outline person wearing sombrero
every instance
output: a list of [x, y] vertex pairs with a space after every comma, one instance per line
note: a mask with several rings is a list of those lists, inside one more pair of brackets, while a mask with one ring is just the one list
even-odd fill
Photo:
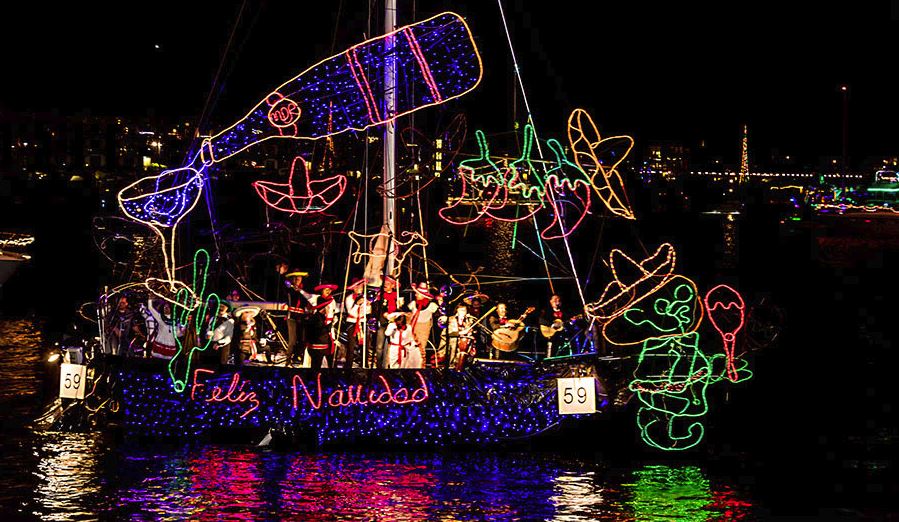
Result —
[[387, 368], [422, 368], [422, 360], [419, 349], [414, 337], [413, 329], [407, 323], [406, 313], [401, 312], [394, 312], [388, 315], [390, 323], [385, 330], [387, 340]]
[[234, 334], [235, 321], [231, 313], [231, 304], [227, 301], [222, 301], [219, 307], [218, 314], [214, 319], [209, 322], [209, 329], [207, 332], [207, 338], [211, 340], [213, 348], [217, 353], [218, 359], [220, 364], [227, 364], [230, 358], [232, 338]]
[[296, 269], [288, 271], [284, 275], [288, 312], [286, 320], [288, 335], [286, 350], [286, 364], [290, 365], [300, 361], [296, 361], [302, 354], [305, 347], [308, 309], [311, 305], [310, 301], [312, 294], [303, 290], [303, 279], [309, 274], [304, 271]]
[[468, 305], [463, 302], [456, 306], [455, 314], [448, 318], [446, 327], [441, 338], [435, 359], [438, 367], [445, 367], [457, 369], [462, 369], [473, 353], [474, 336], [473, 327], [476, 319], [468, 313]]
[[390, 323], [388, 315], [398, 311], [398, 307], [401, 306], [401, 298], [398, 297], [397, 280], [390, 275], [386, 275], [383, 279], [382, 286], [378, 293], [378, 297], [374, 302], [373, 312], [378, 318], [379, 324], [374, 345], [373, 361], [378, 368], [387, 368], [388, 359], [385, 347], [386, 337], [385, 332], [387, 327]]
[[233, 314], [236, 318], [236, 328], [239, 347], [239, 353], [235, 358], [235, 364], [241, 365], [244, 361], [257, 362], [261, 362], [265, 361], [265, 357], [259, 348], [267, 342], [259, 333], [256, 317], [260, 312], [260, 308], [252, 305], [246, 305], [237, 308]]
[[347, 287], [348, 292], [344, 300], [344, 309], [345, 317], [343, 328], [345, 342], [345, 357], [344, 368], [352, 368], [354, 364], [361, 367], [361, 351], [359, 355], [360, 361], [356, 361], [356, 349], [366, 331], [363, 325], [363, 316], [368, 315], [371, 311], [364, 292], [366, 284], [366, 280], [362, 278], [355, 278]]
[[[333, 297], [329, 295], [323, 298], [319, 296], [316, 304], [310, 307], [312, 313], [309, 318], [308, 325], [308, 333], [306, 349], [311, 361], [311, 369], [320, 369], [326, 356], [330, 357], [334, 352], [334, 338], [332, 332], [333, 310], [335, 306]], [[333, 363], [328, 365], [333, 368]]]
[[570, 344], [572, 323], [582, 316], [573, 314], [563, 306], [561, 295], [553, 294], [550, 298], [548, 308], [542, 310], [538, 321], [540, 328], [541, 334], [546, 343], [545, 358], [562, 355], [566, 345], [568, 351], [564, 354], [571, 355], [571, 348]]
[[429, 339], [432, 326], [432, 315], [440, 309], [434, 300], [434, 296], [430, 291], [429, 285], [425, 282], [421, 282], [414, 286], [415, 299], [410, 303], [409, 308], [412, 313], [412, 316], [409, 322], [412, 329], [415, 340], [418, 345], [422, 361], [426, 360], [426, 349]]

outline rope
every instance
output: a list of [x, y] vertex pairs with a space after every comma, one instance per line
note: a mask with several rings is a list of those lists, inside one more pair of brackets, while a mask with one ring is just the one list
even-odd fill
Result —
[[[536, 128], [520, 71], [511, 38], [508, 26], [502, 5], [502, 0], [497, 0], [510, 52], [513, 62], [515, 75], [518, 81], [527, 114], [527, 119], [529, 123], [534, 131], [534, 139], [540, 159], [544, 162], [544, 158], [540, 142], [537, 136]], [[586, 307], [586, 302], [580, 282], [577, 275], [577, 271], [574, 263], [563, 222], [559, 215], [559, 220], [560, 228], [563, 234], [563, 239], [580, 298], [583, 306]], [[540, 233], [535, 214], [533, 220], [541, 251], [544, 255], [543, 257], [551, 291], [555, 293], [554, 286], [549, 272], [549, 268], [546, 262], [542, 239]], [[553, 201], [555, 207], [555, 197], [551, 188], [546, 192]]]

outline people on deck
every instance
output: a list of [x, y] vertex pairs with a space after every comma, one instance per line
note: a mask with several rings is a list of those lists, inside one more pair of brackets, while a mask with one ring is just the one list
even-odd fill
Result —
[[390, 323], [385, 330], [385, 335], [388, 341], [387, 350], [388, 368], [394, 369], [399, 368], [422, 368], [423, 360], [411, 326], [407, 322], [406, 314], [399, 312], [395, 312], [389, 315]]
[[158, 358], [169, 359], [174, 356], [177, 350], [176, 336], [180, 337], [182, 334], [181, 328], [176, 326], [172, 314], [172, 304], [166, 300], [161, 300], [161, 312], [157, 307], [159, 304], [154, 305], [154, 300], [152, 297], [148, 300], [147, 307], [147, 311], [150, 316], [150, 325], [148, 334], [150, 345], [150, 352], [152, 357]]
[[541, 333], [546, 342], [545, 357], [548, 358], [561, 355], [567, 355], [570, 350], [570, 323], [573, 317], [562, 306], [562, 298], [557, 294], [553, 294], [550, 298], [549, 303], [549, 307], [543, 310], [540, 315], [539, 322]]
[[402, 304], [402, 298], [398, 296], [397, 281], [392, 277], [388, 275], [384, 277], [381, 289], [374, 303], [373, 313], [377, 314], [378, 318], [378, 328], [374, 344], [374, 365], [378, 368], [387, 368], [388, 362], [385, 331], [390, 322], [388, 318], [391, 314], [395, 313]]
[[332, 324], [333, 317], [332, 312], [334, 301], [330, 294], [327, 298], [316, 297], [317, 304], [311, 306], [312, 313], [309, 317], [306, 350], [307, 354], [310, 359], [310, 367], [314, 369], [320, 369], [324, 360], [334, 352], [334, 340], [332, 334]]
[[239, 346], [239, 353], [235, 359], [235, 364], [241, 364], [245, 361], [254, 362], [267, 362], [265, 355], [262, 348], [268, 341], [259, 333], [259, 324], [256, 319], [260, 311], [259, 307], [248, 305], [239, 308], [233, 313], [236, 318], [236, 329]]
[[415, 298], [409, 305], [411, 316], [409, 323], [413, 330], [413, 334], [420, 351], [421, 361], [426, 360], [426, 351], [432, 326], [432, 320], [434, 313], [438, 311], [438, 306], [434, 299], [434, 295], [430, 293], [429, 285], [425, 282], [421, 282], [414, 287]]
[[[311, 305], [312, 294], [307, 292], [303, 289], [303, 280], [309, 273], [295, 269], [284, 274], [286, 280], [281, 287], [285, 289], [286, 304], [288, 308], [286, 321], [288, 336], [285, 352], [287, 365], [298, 364], [305, 348], [308, 323], [308, 316]], [[279, 294], [274, 296], [275, 302], [281, 302]]]
[[[489, 298], [487, 295], [478, 291], [464, 298], [462, 302], [468, 305], [468, 313], [477, 321], [482, 318], [482, 308]], [[488, 333], [485, 328], [479, 328], [473, 331], [473, 336], [474, 344], [473, 348], [474, 352], [486, 358], [489, 354], [490, 344]]]
[[207, 333], [207, 338], [211, 340], [212, 344], [212, 348], [218, 355], [220, 364], [227, 364], [232, 363], [231, 358], [231, 348], [234, 332], [235, 320], [231, 313], [231, 306], [226, 302], [222, 302], [219, 307], [218, 314], [215, 319], [209, 323], [210, 330]]
[[364, 323], [364, 317], [371, 313], [365, 294], [366, 280], [362, 278], [355, 278], [347, 288], [348, 292], [344, 300], [344, 314], [342, 342], [345, 354], [344, 363], [344, 368], [362, 367], [361, 351], [357, 354], [356, 349], [358, 345], [362, 343], [366, 330]]
[[464, 302], [457, 305], [454, 315], [448, 319], [447, 326], [441, 337], [441, 343], [437, 351], [436, 359], [441, 367], [445, 363], [448, 368], [455, 369], [462, 369], [471, 359], [474, 353], [474, 344], [473, 326], [476, 320], [473, 316], [468, 313], [468, 307]]
[[142, 345], [145, 336], [140, 327], [141, 320], [140, 315], [133, 310], [127, 296], [121, 295], [117, 300], [115, 309], [107, 316], [107, 322], [109, 326], [107, 330], [106, 343], [107, 350], [112, 354], [130, 356], [134, 355], [135, 347]]

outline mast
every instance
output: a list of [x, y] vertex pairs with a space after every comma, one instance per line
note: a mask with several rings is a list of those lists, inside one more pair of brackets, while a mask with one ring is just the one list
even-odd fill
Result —
[[[385, 116], [387, 120], [384, 136], [384, 197], [383, 204], [384, 226], [391, 237], [396, 237], [397, 233], [396, 222], [395, 188], [395, 124], [392, 118], [396, 115], [395, 101], [396, 83], [396, 67], [395, 38], [391, 36], [386, 39], [385, 45], [387, 46], [385, 70]], [[385, 0], [385, 21], [384, 30], [386, 34], [390, 34], [396, 27], [396, 0]], [[388, 248], [386, 263], [386, 273], [394, 276], [394, 268], [395, 258], [393, 254], [393, 248]]]

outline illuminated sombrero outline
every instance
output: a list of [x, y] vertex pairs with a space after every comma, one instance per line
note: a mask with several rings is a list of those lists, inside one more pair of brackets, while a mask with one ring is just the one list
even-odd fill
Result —
[[[672, 278], [676, 259], [675, 248], [669, 243], [664, 243], [651, 255], [638, 263], [618, 249], [611, 250], [609, 261], [613, 276], [613, 280], [606, 286], [599, 299], [586, 305], [585, 312], [589, 317], [594, 318], [602, 322], [608, 322], [622, 314], [629, 308], [651, 295]], [[621, 281], [619, 274], [622, 263], [637, 269], [639, 274], [636, 280], [628, 282]]]
[[293, 159], [288, 180], [285, 184], [269, 181], [257, 181], [252, 184], [257, 193], [266, 205], [276, 210], [292, 214], [306, 214], [324, 211], [335, 203], [344, 193], [347, 183], [346, 177], [340, 174], [331, 177], [315, 180], [310, 179], [308, 172], [308, 166], [305, 160], [298, 156]]

